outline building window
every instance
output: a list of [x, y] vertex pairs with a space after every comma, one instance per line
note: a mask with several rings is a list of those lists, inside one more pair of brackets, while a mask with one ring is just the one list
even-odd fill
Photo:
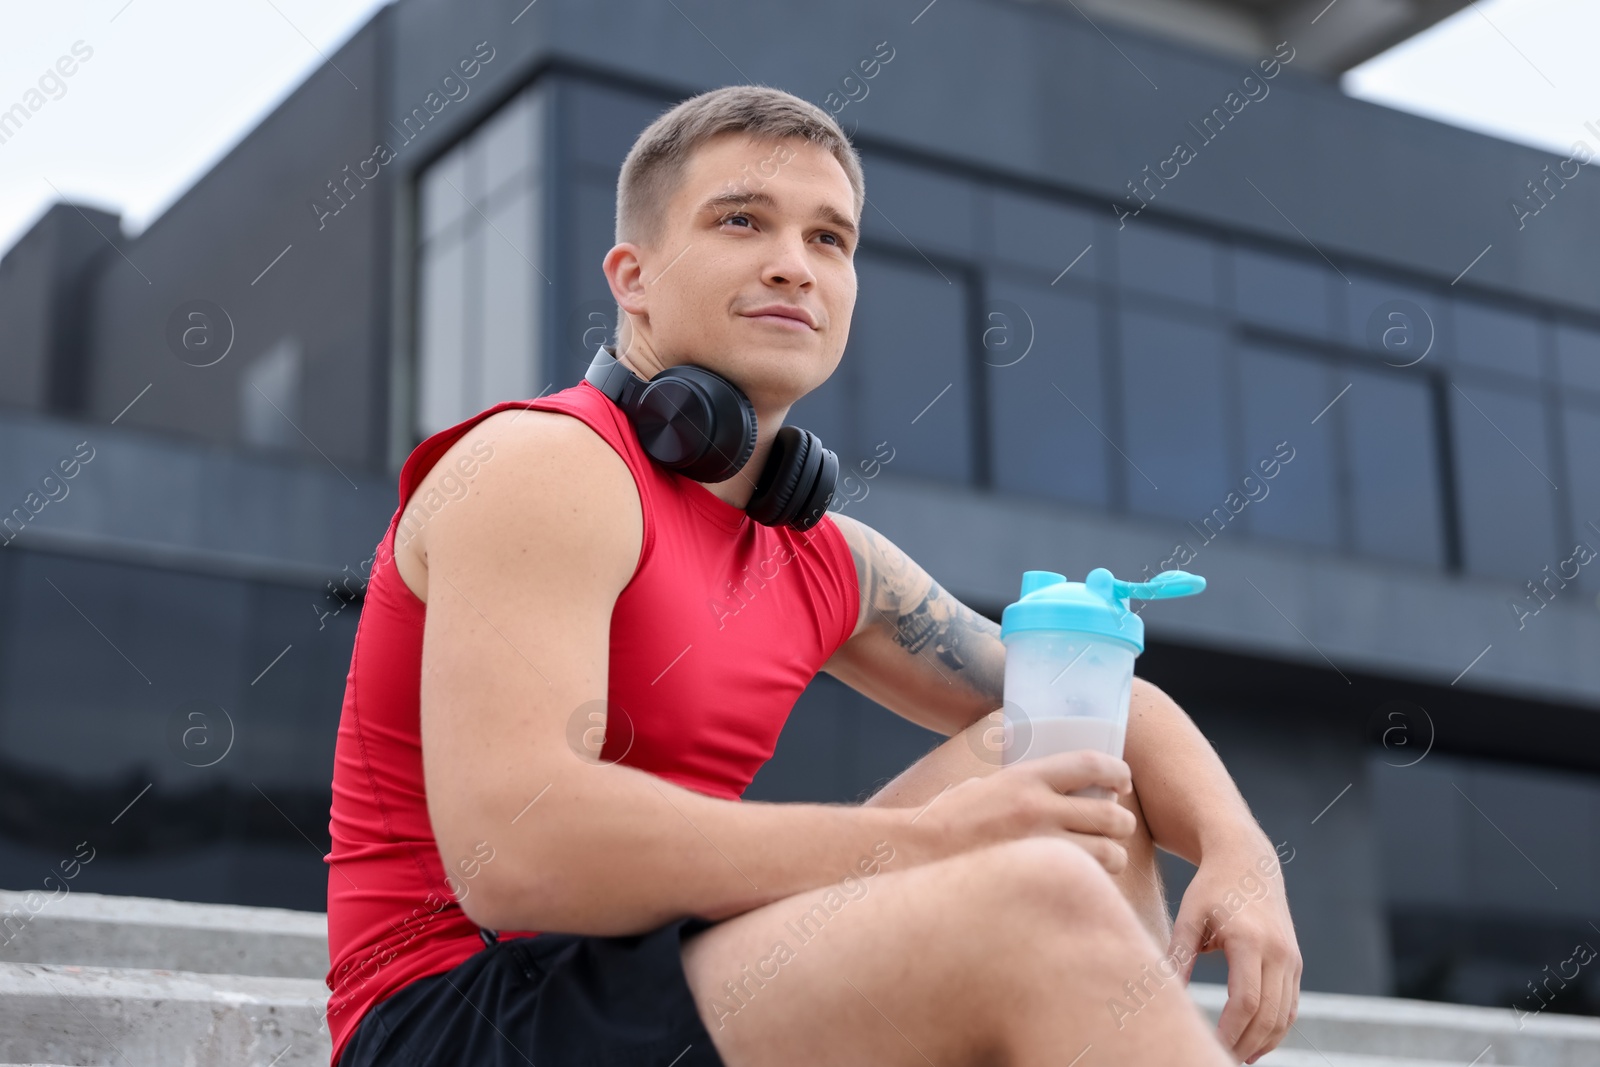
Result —
[[1233, 486], [1226, 443], [1223, 362], [1225, 339], [1222, 330], [1199, 321], [1125, 307], [1122, 316], [1122, 385], [1126, 427], [1124, 478], [1131, 512], [1199, 522], [1221, 505]]
[[1044, 283], [1033, 285], [991, 281], [979, 323], [992, 441], [992, 485], [1001, 491], [1048, 496], [1105, 509], [1109, 500], [1107, 459], [1109, 426], [1103, 389], [1100, 337], [1095, 302], [1089, 297], [1065, 293]]
[[1460, 364], [1517, 375], [1534, 381], [1540, 379], [1543, 362], [1540, 340], [1540, 323], [1536, 317], [1511, 311], [1473, 299], [1457, 297], [1453, 305], [1454, 318], [1455, 355]]
[[1329, 272], [1323, 267], [1298, 258], [1289, 258], [1242, 248], [1233, 250], [1233, 285], [1236, 313], [1245, 322], [1319, 339], [1330, 336]]
[[873, 456], [874, 446], [885, 439], [894, 450], [893, 471], [958, 484], [970, 483], [974, 477], [968, 314], [968, 275], [945, 264], [940, 274], [926, 264], [857, 252], [858, 293], [848, 343], [838, 368], [824, 385], [792, 406], [790, 420], [817, 433], [838, 455], [843, 470]]
[[[1245, 470], [1255, 478], [1239, 491], [1252, 501], [1241, 516], [1249, 532], [1332, 549], [1341, 545], [1334, 410], [1330, 408], [1347, 379], [1338, 378], [1326, 363], [1269, 348], [1247, 346], [1240, 353], [1241, 412]], [[1286, 442], [1289, 463], [1276, 466], [1278, 444]], [[1277, 471], [1270, 480], [1263, 477], [1267, 471]]]
[[1373, 371], [1352, 367], [1345, 371], [1351, 386], [1331, 412], [1343, 418], [1354, 547], [1360, 553], [1437, 567], [1443, 567], [1443, 526], [1440, 503], [1441, 487], [1434, 418], [1427, 383], [1419, 376], [1402, 376], [1393, 371]]
[[1557, 490], [1545, 442], [1546, 412], [1538, 397], [1456, 381], [1450, 386], [1451, 418], [1460, 501], [1460, 516], [1464, 567], [1470, 573], [1508, 578], [1521, 582], [1535, 576], [1555, 552], [1554, 494]]
[[[1600, 403], [1585, 403], [1570, 399], [1562, 409], [1566, 465], [1564, 477], [1573, 528], [1557, 547], [1561, 550], [1550, 568], [1569, 580], [1576, 562], [1579, 572], [1578, 584], [1590, 594], [1600, 593], [1600, 559], [1586, 559], [1589, 551], [1600, 555], [1600, 464], [1593, 458], [1600, 455]], [[1579, 551], [1579, 541], [1588, 551]], [[1531, 573], [1524, 580], [1537, 577]]]
[[1217, 265], [1219, 249], [1211, 240], [1174, 229], [1149, 223], [1131, 226], [1115, 235], [1119, 284], [1125, 288], [1211, 308], [1217, 305]]
[[548, 280], [542, 268], [545, 241], [541, 224], [546, 182], [542, 160], [548, 93], [539, 85], [524, 91], [420, 174], [419, 199], [415, 399], [412, 432], [419, 440], [501, 401], [538, 396], [544, 385], [538, 341]]
[[1560, 381], [1565, 386], [1575, 386], [1600, 394], [1600, 331], [1588, 330], [1571, 324], [1561, 323], [1555, 329], [1556, 362]]

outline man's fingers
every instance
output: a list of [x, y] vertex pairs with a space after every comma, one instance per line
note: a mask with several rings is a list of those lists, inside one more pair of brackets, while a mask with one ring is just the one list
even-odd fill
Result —
[[1281, 1037], [1280, 1026], [1283, 1020], [1284, 964], [1268, 958], [1263, 961], [1260, 985], [1260, 1002], [1255, 1016], [1248, 1024], [1237, 1042], [1236, 1053], [1248, 1063], [1274, 1046]]
[[1090, 786], [1101, 786], [1123, 795], [1132, 790], [1131, 771], [1125, 761], [1096, 750], [1082, 749], [1030, 759], [1011, 765], [1037, 775], [1059, 793], [1068, 793]]
[[1180, 905], [1179, 913], [1174, 922], [1173, 929], [1167, 952], [1168, 957], [1178, 960], [1181, 968], [1180, 973], [1184, 984], [1188, 985], [1204, 936], [1204, 925], [1191, 917], [1187, 899]]
[[1110, 873], [1114, 875], [1122, 872], [1127, 866], [1127, 851], [1120, 845], [1100, 835], [1068, 832], [1068, 837], [1086, 850]]
[[1137, 827], [1137, 820], [1131, 811], [1111, 798], [1091, 798], [1062, 796], [1050, 800], [1051, 809], [1058, 813], [1058, 823], [1065, 829], [1083, 833], [1092, 833], [1121, 840], [1130, 837]]
[[1222, 1044], [1237, 1056], [1240, 1052], [1240, 1039], [1261, 1008], [1262, 960], [1259, 951], [1251, 946], [1232, 941], [1227, 948], [1228, 976], [1228, 997], [1219, 1019], [1217, 1035]]
[[1283, 975], [1283, 995], [1278, 1023], [1262, 1052], [1264, 1053], [1278, 1047], [1286, 1036], [1292, 1022], [1291, 1014], [1298, 997], [1298, 985], [1294, 967], [1285, 967]]

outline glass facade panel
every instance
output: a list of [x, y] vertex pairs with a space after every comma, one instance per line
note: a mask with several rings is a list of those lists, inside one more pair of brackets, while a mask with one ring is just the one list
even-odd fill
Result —
[[1562, 323], [1555, 327], [1555, 342], [1558, 376], [1563, 385], [1575, 386], [1600, 393], [1600, 332]]
[[419, 345], [416, 436], [423, 438], [451, 425], [462, 417], [465, 393], [462, 373], [466, 285], [464, 245], [459, 239], [440, 246], [426, 246], [420, 266]]
[[1564, 489], [1568, 492], [1573, 530], [1558, 542], [1557, 569], [1570, 576], [1572, 566], [1560, 566], [1561, 562], [1575, 555], [1580, 556], [1578, 583], [1591, 600], [1600, 592], [1600, 555], [1586, 563], [1582, 563], [1581, 554], [1574, 551], [1578, 542], [1582, 541], [1589, 551], [1600, 554], [1600, 404], [1593, 405], [1568, 402], [1563, 410], [1566, 463]]
[[525, 93], [512, 100], [486, 123], [475, 139], [483, 146], [484, 188], [492, 195], [508, 183], [524, 175], [532, 164], [536, 140], [542, 131], [536, 129], [537, 118], [542, 115], [542, 109], [535, 107], [533, 96]]
[[483, 388], [480, 398], [486, 407], [500, 400], [531, 397], [546, 383], [534, 383], [536, 323], [541, 291], [547, 284], [535, 271], [534, 258], [541, 244], [535, 234], [538, 187], [516, 189], [513, 196], [490, 212], [485, 240], [483, 367]]
[[863, 238], [878, 240], [897, 250], [915, 255], [955, 255], [971, 258], [977, 250], [977, 187], [973, 182], [863, 152], [863, 165], [867, 175], [866, 195], [870, 202], [864, 206], [862, 222]]
[[[1254, 477], [1240, 492], [1251, 501], [1241, 516], [1246, 529], [1254, 534], [1283, 538], [1331, 549], [1341, 544], [1334, 411], [1328, 407], [1344, 385], [1325, 364], [1272, 349], [1247, 347], [1239, 356], [1239, 377], [1242, 389], [1244, 468]], [[1287, 442], [1288, 463], [1273, 463], [1280, 459], [1278, 445]]]
[[1454, 355], [1463, 364], [1536, 379], [1541, 375], [1540, 326], [1538, 319], [1493, 306], [1457, 298], [1454, 302], [1455, 327]]
[[818, 435], [824, 445], [837, 454], [840, 465], [840, 496], [844, 494], [843, 479], [862, 460], [872, 458], [872, 441], [862, 448], [853, 432], [855, 407], [851, 386], [854, 360], [860, 358], [852, 347], [847, 347], [839, 365], [825, 382], [792, 405], [784, 420], [784, 424], [802, 427]]
[[967, 316], [968, 291], [963, 274], [951, 276], [949, 282], [925, 267], [859, 254], [856, 261], [859, 286], [850, 339], [840, 369], [860, 390], [857, 421], [840, 461], [846, 467], [870, 456], [873, 444], [886, 439], [895, 450], [893, 469], [898, 474], [913, 474], [955, 483], [968, 483], [974, 477]]
[[1119, 281], [1124, 286], [1208, 307], [1215, 306], [1217, 299], [1217, 270], [1218, 248], [1212, 241], [1147, 222], [1129, 226], [1115, 234]]
[[1356, 551], [1390, 559], [1441, 566], [1444, 560], [1439, 467], [1430, 398], [1425, 381], [1391, 371], [1350, 368], [1346, 375], [1352, 386], [1332, 409], [1343, 421], [1354, 545]]
[[1222, 365], [1225, 340], [1221, 330], [1159, 313], [1125, 309], [1122, 316], [1122, 351], [1126, 437], [1123, 450], [1130, 461], [1122, 470], [1130, 508], [1137, 513], [1198, 521], [1221, 503], [1231, 487], [1226, 443]]
[[1041, 197], [996, 189], [987, 193], [992, 227], [989, 250], [994, 259], [1038, 271], [1041, 281], [1052, 283], [1071, 264], [1067, 279], [1094, 280], [1105, 257], [1090, 247], [1094, 240], [1093, 219], [1086, 211]]
[[539, 353], [540, 324], [548, 286], [542, 274], [541, 209], [545, 187], [535, 161], [549, 95], [542, 86], [531, 87], [419, 175], [415, 400], [412, 433], [419, 440], [500, 401], [536, 395], [543, 386]]
[[1040, 285], [1029, 286], [999, 282], [990, 285], [981, 325], [987, 343], [982, 348], [992, 442], [991, 467], [994, 487], [1003, 491], [1050, 496], [1079, 503], [1106, 506], [1109, 499], [1105, 408], [1096, 304], [1091, 300]]
[[1459, 494], [1464, 567], [1470, 572], [1525, 581], [1551, 562], [1555, 548], [1552, 467], [1545, 444], [1543, 404], [1531, 396], [1454, 383], [1450, 391], [1452, 427]]
[[615, 185], [592, 177], [569, 185], [569, 203], [562, 206], [568, 243], [562, 261], [565, 273], [553, 278], [555, 291], [562, 294], [567, 304], [560, 309], [556, 344], [547, 361], [551, 368], [546, 378], [555, 378], [559, 389], [580, 380], [600, 343], [610, 344], [614, 337], [618, 310], [603, 273], [602, 261], [614, 242]]
[[1350, 284], [1335, 286], [1335, 292], [1342, 293], [1344, 304], [1343, 340], [1367, 353], [1375, 360], [1396, 367], [1412, 365], [1432, 367], [1444, 361], [1447, 346], [1448, 306], [1446, 299], [1419, 287], [1396, 283], [1386, 278], [1345, 270]]
[[1324, 338], [1330, 334], [1330, 297], [1327, 270], [1312, 263], [1237, 247], [1233, 252], [1233, 282], [1237, 315], [1246, 321], [1311, 337]]
[[467, 185], [465, 153], [452, 151], [425, 171], [419, 182], [419, 239], [425, 243], [440, 238], [452, 226], [458, 226], [469, 209], [466, 198]]

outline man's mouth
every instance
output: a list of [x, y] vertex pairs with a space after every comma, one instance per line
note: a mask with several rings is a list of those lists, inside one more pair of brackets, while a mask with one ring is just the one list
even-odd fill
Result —
[[767, 322], [785, 329], [798, 330], [815, 330], [815, 321], [810, 312], [801, 307], [786, 305], [766, 305], [742, 314], [756, 321]]

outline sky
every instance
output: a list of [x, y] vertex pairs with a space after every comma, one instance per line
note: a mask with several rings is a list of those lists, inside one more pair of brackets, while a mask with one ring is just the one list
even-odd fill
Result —
[[[77, 65], [16, 134], [0, 146], [0, 251], [9, 248], [55, 198], [66, 197], [122, 214], [126, 233], [141, 232], [361, 26], [386, 0], [83, 0], [73, 3], [7, 4], [6, 32], [0, 35], [0, 111], [11, 107], [66, 55]], [[1543, 149], [1565, 159], [1588, 120], [1600, 125], [1600, 0], [1484, 0], [1343, 76], [1341, 88], [1351, 96]]]
[[1348, 95], [1568, 157], [1573, 141], [1586, 138], [1591, 150], [1600, 150], [1594, 135], [1583, 130], [1584, 122], [1600, 123], [1600, 0], [1490, 0], [1474, 3], [1437, 25], [1344, 74], [1340, 87]]

